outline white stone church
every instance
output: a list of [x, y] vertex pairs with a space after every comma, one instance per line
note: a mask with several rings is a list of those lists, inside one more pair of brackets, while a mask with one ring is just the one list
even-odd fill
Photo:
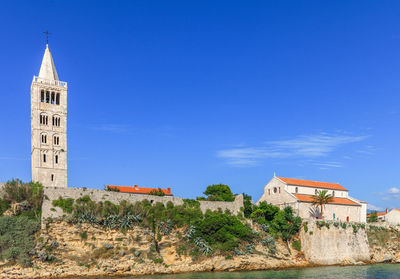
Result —
[[264, 193], [256, 204], [265, 201], [270, 204], [278, 206], [282, 209], [287, 206], [293, 207], [294, 213], [304, 219], [321, 219], [320, 207], [312, 204], [314, 196], [320, 191], [325, 190], [333, 197], [332, 201], [325, 205], [323, 211], [323, 219], [327, 220], [359, 222], [366, 222], [367, 203], [356, 199], [350, 196], [347, 189], [337, 183], [333, 183], [307, 180], [279, 177], [274, 176], [267, 184], [264, 188]]
[[31, 87], [31, 151], [32, 173], [32, 181], [42, 182], [43, 186], [60, 187], [67, 187], [67, 83], [59, 80], [58, 75], [47, 43], [38, 77], [34, 75]]

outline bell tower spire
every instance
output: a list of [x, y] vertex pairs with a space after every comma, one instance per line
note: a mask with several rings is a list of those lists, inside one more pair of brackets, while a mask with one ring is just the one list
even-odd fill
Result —
[[40, 182], [47, 187], [67, 187], [67, 83], [59, 80], [53, 59], [48, 46], [48, 31], [46, 31], [46, 47], [38, 76], [34, 76], [31, 87], [31, 141], [32, 181], [36, 182]]

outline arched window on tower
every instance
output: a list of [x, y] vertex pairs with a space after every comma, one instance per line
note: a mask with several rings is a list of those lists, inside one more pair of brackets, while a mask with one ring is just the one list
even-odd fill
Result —
[[55, 93], [53, 92], [51, 92], [51, 104], [55, 104]]
[[43, 154], [43, 162], [46, 163], [46, 154]]
[[58, 164], [58, 155], [55, 155], [55, 164]]
[[52, 120], [53, 126], [60, 127], [60, 117], [56, 115], [52, 117]]
[[48, 91], [46, 91], [46, 103], [50, 103], [50, 92]]
[[56, 96], [56, 105], [60, 105], [60, 93], [57, 93]]
[[48, 125], [48, 116], [46, 114], [42, 113], [40, 116], [40, 124], [43, 125]]
[[41, 143], [43, 144], [47, 144], [47, 134], [46, 133], [42, 133], [41, 136]]
[[41, 90], [41, 102], [44, 103], [45, 101], [45, 94], [44, 90]]
[[59, 136], [57, 135], [55, 135], [53, 139], [53, 144], [55, 145], [59, 145]]

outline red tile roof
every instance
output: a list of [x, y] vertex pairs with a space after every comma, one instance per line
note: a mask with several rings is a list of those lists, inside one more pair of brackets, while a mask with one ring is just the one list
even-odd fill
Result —
[[[386, 211], [382, 212], [379, 212], [375, 214], [378, 216], [383, 216], [387, 214], [388, 212], [389, 214], [389, 210], [387, 208]], [[395, 209], [392, 210], [395, 210], [400, 211], [400, 209], [393, 208]], [[368, 217], [372, 216], [372, 212], [371, 214], [368, 214]]]
[[[345, 198], [340, 198], [334, 197], [332, 201], [328, 204], [335, 204], [350, 205], [354, 205], [359, 206], [361, 205], [349, 199]], [[312, 195], [294, 194], [293, 194], [297, 199], [303, 202], [311, 202], [313, 201], [313, 197]]]
[[276, 177], [282, 181], [287, 184], [294, 185], [320, 188], [338, 190], [344, 191], [348, 191], [348, 190], [337, 183], [331, 183], [315, 181], [297, 179], [280, 177]]
[[156, 188], [151, 188], [139, 187], [136, 185], [132, 187], [130, 186], [123, 186], [109, 185], [105, 185], [108, 187], [114, 189], [118, 189], [120, 192], [125, 193], [144, 194], [150, 194], [150, 192], [159, 189], [161, 189], [163, 193], [167, 196], [173, 196], [173, 194], [171, 192], [171, 188], [166, 189]]

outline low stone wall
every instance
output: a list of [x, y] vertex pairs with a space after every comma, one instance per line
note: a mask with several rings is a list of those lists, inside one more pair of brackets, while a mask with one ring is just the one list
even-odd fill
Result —
[[336, 264], [355, 264], [359, 262], [369, 262], [370, 258], [369, 248], [367, 234], [365, 229], [359, 228], [355, 234], [352, 225], [356, 223], [346, 223], [347, 227], [343, 229], [340, 225], [336, 228], [331, 222], [328, 229], [325, 225], [319, 229], [316, 222], [308, 222], [307, 227], [307, 231], [303, 228], [300, 233], [302, 248], [306, 259], [313, 264], [329, 265]]
[[[77, 199], [87, 195], [94, 201], [98, 202], [103, 201], [109, 201], [116, 204], [120, 203], [123, 200], [133, 203], [147, 199], [153, 204], [160, 202], [166, 205], [170, 201], [175, 205], [183, 205], [183, 199], [178, 197], [164, 196], [142, 195], [100, 190], [95, 189], [77, 188], [64, 188], [44, 187], [44, 199], [42, 207], [42, 220], [49, 218], [55, 218], [60, 217], [64, 214], [61, 209], [52, 205], [53, 200], [57, 200], [61, 197], [65, 199], [70, 198]], [[200, 208], [204, 214], [208, 210], [212, 210], [212, 211], [220, 209], [224, 211], [228, 210], [233, 214], [238, 214], [243, 206], [243, 195], [237, 195], [234, 202], [222, 202], [200, 201]]]

